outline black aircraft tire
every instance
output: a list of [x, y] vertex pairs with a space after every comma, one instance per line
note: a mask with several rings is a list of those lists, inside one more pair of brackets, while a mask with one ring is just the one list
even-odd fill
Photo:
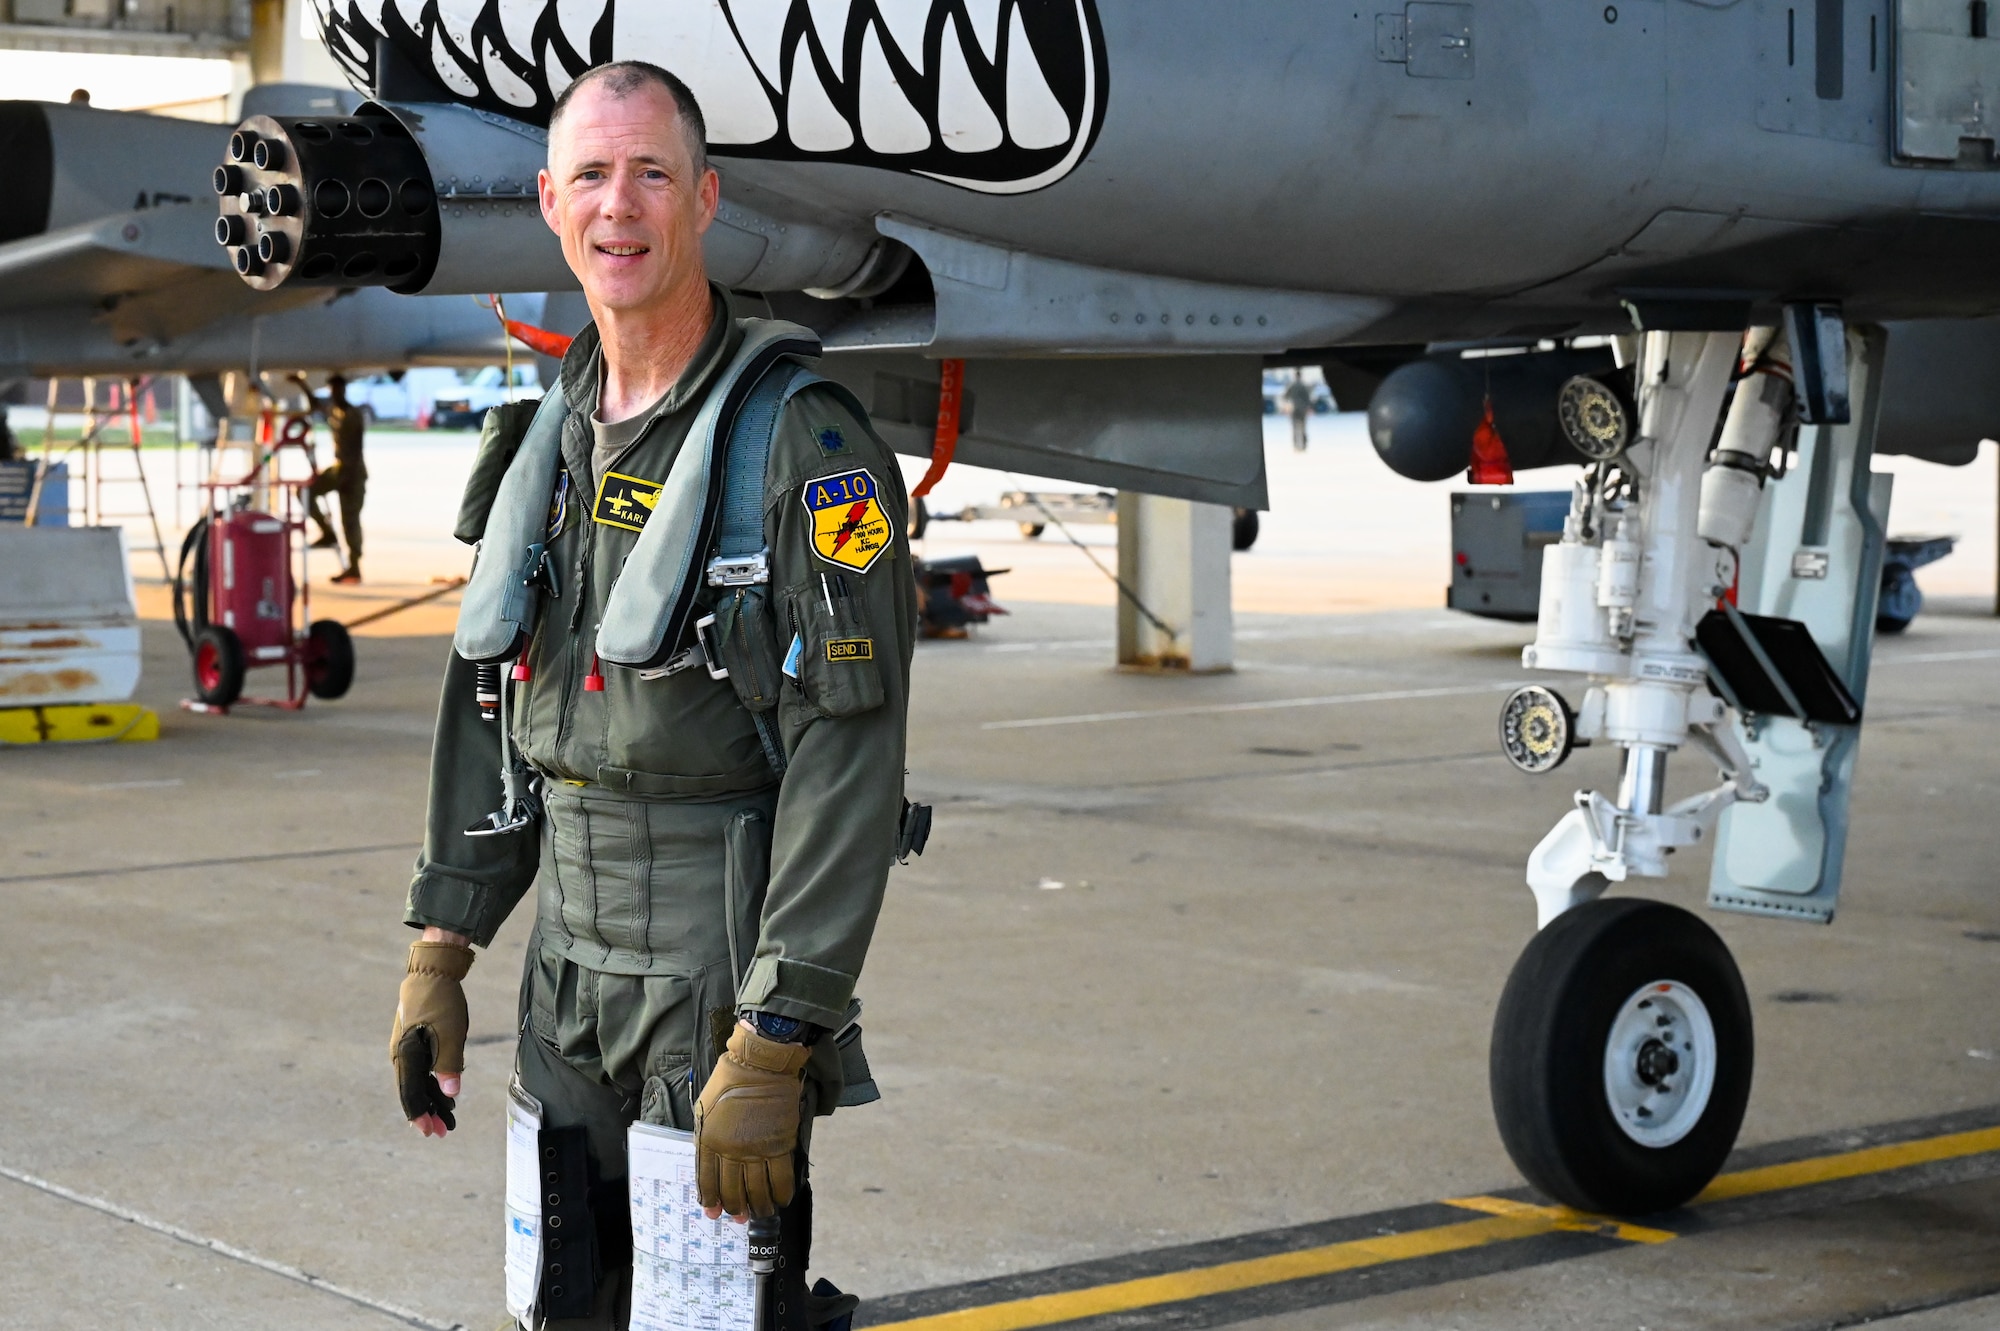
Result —
[[1501, 1137], [1517, 1168], [1540, 1191], [1579, 1210], [1640, 1216], [1682, 1205], [1701, 1191], [1721, 1169], [1740, 1129], [1750, 1090], [1754, 1053], [1750, 1006], [1739, 972], [1724, 943], [1702, 920], [1677, 907], [1632, 897], [1597, 900], [1568, 911], [1541, 931], [1523, 952], [1507, 981], [1495, 1016], [1489, 1063], [1490, 1092]]
[[308, 629], [309, 653], [306, 669], [308, 689], [313, 696], [325, 700], [338, 699], [347, 693], [353, 681], [355, 670], [355, 651], [347, 628], [335, 621], [321, 620], [312, 622]]
[[192, 656], [194, 681], [198, 700], [212, 706], [229, 706], [241, 696], [247, 667], [245, 654], [239, 637], [226, 626], [210, 623], [194, 634]]
[[1238, 507], [1233, 510], [1232, 525], [1232, 548], [1236, 553], [1250, 550], [1258, 538], [1260, 528], [1260, 518], [1256, 509]]
[[922, 540], [926, 534], [929, 522], [929, 514], [925, 499], [919, 495], [911, 500], [907, 534], [910, 540]]

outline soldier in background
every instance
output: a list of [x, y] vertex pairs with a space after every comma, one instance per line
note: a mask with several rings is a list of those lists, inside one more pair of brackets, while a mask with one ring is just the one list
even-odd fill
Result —
[[329, 377], [324, 401], [313, 398], [303, 374], [292, 378], [306, 394], [313, 410], [324, 418], [334, 441], [334, 463], [318, 472], [308, 490], [312, 514], [320, 533], [312, 548], [340, 548], [325, 511], [323, 496], [330, 492], [339, 496], [342, 531], [346, 544], [346, 561], [343, 570], [331, 580], [336, 583], [349, 584], [361, 582], [362, 529], [360, 515], [364, 503], [367, 473], [363, 457], [364, 419], [361, 410], [346, 400], [346, 379], [337, 372]]
[[1295, 369], [1292, 378], [1283, 390], [1282, 401], [1284, 409], [1291, 418], [1292, 445], [1295, 451], [1306, 451], [1308, 439], [1308, 420], [1313, 406], [1311, 389], [1303, 379], [1303, 370]]

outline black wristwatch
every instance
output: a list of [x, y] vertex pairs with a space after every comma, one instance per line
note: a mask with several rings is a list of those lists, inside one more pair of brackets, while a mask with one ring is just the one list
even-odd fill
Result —
[[745, 1011], [738, 1014], [746, 1022], [763, 1038], [785, 1043], [809, 1044], [813, 1028], [803, 1019], [758, 1011]]

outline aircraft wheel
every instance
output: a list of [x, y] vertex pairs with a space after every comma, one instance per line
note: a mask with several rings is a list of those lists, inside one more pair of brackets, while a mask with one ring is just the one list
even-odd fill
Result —
[[1039, 523], [1022, 522], [1018, 524], [1020, 533], [1024, 539], [1039, 539], [1045, 530], [1045, 524]]
[[211, 706], [228, 706], [240, 698], [246, 673], [246, 659], [240, 638], [230, 629], [220, 624], [210, 624], [202, 628], [193, 639], [193, 673], [196, 692], [200, 701]]
[[1496, 1014], [1490, 1051], [1489, 1087], [1502, 1140], [1519, 1170], [1537, 1189], [1579, 1210], [1634, 1216], [1669, 1209], [1693, 1199], [1718, 1173], [1735, 1141], [1747, 1105], [1754, 1057], [1751, 1010], [1738, 970], [1723, 941], [1701, 919], [1677, 907], [1641, 899], [1613, 897], [1575, 907], [1544, 928], [1522, 953], [1507, 981]]
[[346, 694], [351, 686], [355, 670], [355, 654], [351, 638], [346, 628], [336, 621], [320, 620], [309, 625], [305, 667], [308, 690], [313, 696], [326, 700], [338, 699]]
[[907, 527], [907, 535], [912, 541], [924, 539], [927, 531], [929, 520], [928, 508], [924, 498], [919, 496], [912, 499]]
[[1260, 518], [1256, 509], [1238, 507], [1233, 509], [1232, 524], [1232, 549], [1237, 552], [1250, 550], [1258, 538], [1260, 527]]

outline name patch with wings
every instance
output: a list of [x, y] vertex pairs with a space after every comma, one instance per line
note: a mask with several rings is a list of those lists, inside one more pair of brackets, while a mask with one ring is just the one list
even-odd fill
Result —
[[828, 562], [857, 571], [866, 571], [892, 542], [892, 526], [880, 503], [876, 482], [866, 469], [860, 469], [808, 481], [802, 488], [802, 500], [812, 520], [811, 544], [815, 553]]
[[636, 532], [642, 530], [648, 517], [657, 503], [662, 486], [659, 482], [608, 472], [602, 478], [593, 512], [593, 519], [598, 523]]

